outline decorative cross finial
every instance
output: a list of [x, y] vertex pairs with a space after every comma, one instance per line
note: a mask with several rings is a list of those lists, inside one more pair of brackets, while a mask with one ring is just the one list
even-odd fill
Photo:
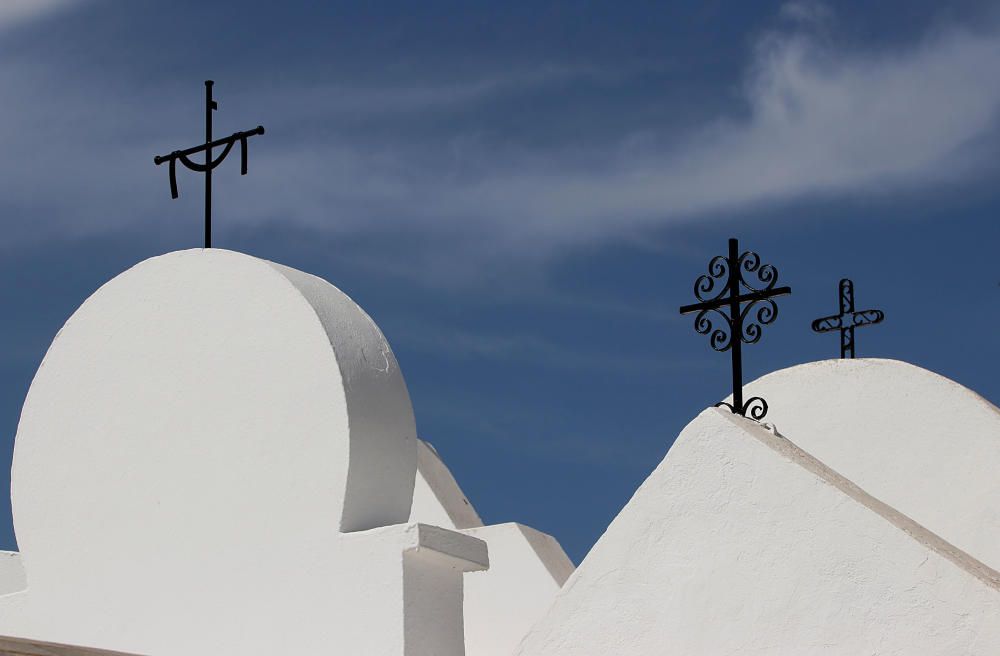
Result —
[[879, 310], [869, 310], [855, 311], [853, 281], [845, 278], [839, 282], [839, 296], [840, 314], [821, 318], [812, 322], [812, 330], [819, 333], [839, 330], [841, 339], [841, 358], [855, 358], [855, 345], [854, 332], [855, 328], [880, 323], [884, 320], [884, 313]]
[[[211, 248], [211, 211], [212, 171], [226, 158], [236, 141], [240, 141], [241, 151], [241, 175], [247, 175], [247, 139], [252, 136], [265, 134], [262, 125], [252, 130], [237, 132], [227, 137], [212, 141], [212, 112], [218, 109], [218, 105], [213, 99], [213, 81], [208, 79], [205, 83], [206, 89], [206, 135], [204, 144], [183, 150], [176, 150], [167, 155], [154, 157], [154, 164], [158, 165], [169, 161], [169, 172], [171, 196], [175, 200], [178, 196], [176, 177], [176, 164], [178, 160], [188, 169], [205, 174], [205, 248]], [[189, 155], [205, 152], [205, 163], [200, 164], [189, 159]], [[212, 148], [223, 146], [223, 152], [215, 160], [212, 156]]]
[[[743, 402], [741, 344], [754, 344], [760, 339], [763, 326], [772, 323], [777, 317], [778, 309], [773, 297], [792, 293], [790, 287], [776, 287], [779, 272], [770, 264], [761, 265], [760, 257], [750, 250], [740, 254], [737, 239], [729, 239], [729, 256], [717, 256], [709, 262], [708, 273], [695, 280], [694, 294], [702, 302], [680, 307], [680, 314], [698, 312], [693, 325], [699, 334], [710, 334], [710, 345], [718, 352], [732, 351], [732, 367], [733, 403], [719, 402], [716, 406], [724, 405], [737, 414], [759, 420], [766, 415], [768, 407], [766, 401], [760, 397], [753, 397]], [[714, 322], [719, 320], [709, 312], [715, 312], [726, 323], [717, 329]], [[752, 284], [746, 280], [743, 273], [756, 274], [756, 279]]]

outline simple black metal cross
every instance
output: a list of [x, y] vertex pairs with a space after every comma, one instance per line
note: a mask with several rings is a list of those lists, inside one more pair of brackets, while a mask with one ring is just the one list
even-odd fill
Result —
[[[759, 397], [753, 397], [744, 402], [742, 384], [741, 344], [754, 344], [761, 338], [762, 326], [772, 323], [777, 317], [778, 309], [773, 297], [792, 293], [790, 287], [776, 287], [778, 270], [770, 264], [761, 265], [759, 256], [750, 250], [740, 254], [737, 239], [730, 239], [728, 256], [717, 256], [710, 261], [707, 275], [702, 275], [695, 281], [694, 292], [700, 303], [680, 307], [680, 314], [698, 312], [693, 325], [699, 334], [711, 334], [710, 343], [713, 349], [720, 352], [730, 350], [732, 355], [733, 405], [723, 402], [715, 405], [725, 405], [734, 413], [746, 416], [749, 409], [751, 418], [759, 420], [767, 414], [767, 402]], [[714, 328], [712, 311], [725, 321], [724, 327]], [[744, 272], [756, 274], [757, 280], [751, 285], [744, 277]]]
[[855, 343], [854, 332], [855, 328], [880, 323], [884, 320], [884, 313], [879, 310], [869, 310], [855, 311], [853, 281], [845, 278], [839, 282], [839, 296], [840, 314], [821, 318], [812, 322], [812, 330], [819, 333], [840, 330], [841, 346], [841, 358], [855, 358]]
[[[205, 248], [211, 248], [212, 171], [226, 158], [236, 141], [241, 143], [241, 175], [247, 175], [247, 139], [252, 136], [265, 134], [262, 125], [248, 131], [237, 132], [227, 137], [212, 141], [212, 112], [218, 109], [218, 105], [213, 99], [213, 81], [208, 79], [205, 83], [206, 89], [206, 135], [204, 144], [182, 150], [174, 151], [167, 155], [154, 157], [154, 164], [158, 165], [169, 161], [169, 172], [171, 196], [175, 200], [178, 196], [176, 173], [176, 163], [178, 159], [187, 169], [205, 173]], [[201, 164], [190, 160], [189, 155], [205, 152], [205, 163]], [[215, 160], [212, 156], [212, 149], [220, 146], [225, 148]]]

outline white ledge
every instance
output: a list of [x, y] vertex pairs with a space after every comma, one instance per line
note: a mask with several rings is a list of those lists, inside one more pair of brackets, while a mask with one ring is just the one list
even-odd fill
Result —
[[488, 569], [489, 565], [488, 549], [485, 541], [460, 532], [421, 523], [408, 523], [349, 533], [342, 534], [344, 539], [349, 540], [366, 536], [378, 536], [387, 540], [397, 539], [401, 552], [420, 552], [442, 558], [447, 565], [458, 569], [463, 572], [479, 571]]

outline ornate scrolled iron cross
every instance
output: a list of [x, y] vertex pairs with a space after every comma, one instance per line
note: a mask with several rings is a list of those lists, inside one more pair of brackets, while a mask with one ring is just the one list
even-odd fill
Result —
[[[762, 397], [753, 397], [744, 401], [742, 386], [742, 344], [755, 344], [762, 336], [762, 327], [772, 323], [777, 317], [779, 311], [773, 297], [792, 293], [790, 287], [776, 287], [779, 272], [772, 264], [761, 264], [760, 256], [750, 250], [740, 254], [737, 239], [730, 239], [728, 256], [717, 256], [709, 262], [708, 273], [695, 280], [694, 292], [700, 303], [680, 307], [680, 314], [697, 312], [694, 323], [695, 330], [700, 334], [709, 335], [712, 348], [719, 352], [731, 351], [732, 360], [733, 403], [719, 402], [715, 406], [727, 406], [733, 413], [759, 420], [767, 414], [768, 405]], [[748, 280], [746, 274], [753, 274], [754, 279]]]
[[[212, 140], [212, 112], [218, 109], [218, 105], [213, 99], [213, 81], [208, 79], [205, 83], [206, 89], [206, 135], [204, 144], [181, 150], [175, 150], [167, 155], [154, 157], [154, 164], [159, 165], [165, 162], [169, 162], [169, 173], [171, 196], [175, 200], [178, 196], [176, 176], [176, 162], [180, 161], [187, 169], [205, 174], [205, 248], [211, 248], [212, 172], [228, 155], [236, 142], [240, 141], [241, 161], [241, 175], [247, 175], [247, 138], [264, 134], [265, 130], [261, 125], [249, 131], [236, 132], [226, 138]], [[188, 156], [205, 152], [205, 163], [199, 163], [191, 160]], [[214, 159], [212, 151], [217, 147], [223, 147], [222, 153]]]
[[840, 355], [841, 359], [850, 359], [855, 357], [855, 328], [881, 323], [884, 319], [884, 313], [880, 310], [867, 310], [855, 311], [853, 281], [845, 278], [839, 282], [839, 314], [821, 318], [812, 322], [812, 330], [819, 333], [839, 330], [841, 340]]

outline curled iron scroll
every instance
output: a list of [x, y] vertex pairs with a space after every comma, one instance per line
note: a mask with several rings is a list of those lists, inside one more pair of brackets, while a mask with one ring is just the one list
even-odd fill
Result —
[[738, 412], [731, 403], [721, 401], [715, 404], [715, 407], [725, 407], [735, 414], [739, 414], [759, 422], [767, 414], [768, 408], [767, 402], [761, 397], [751, 397], [745, 401], [742, 407]]
[[[767, 291], [773, 289], [777, 282], [778, 274], [776, 267], [770, 264], [761, 265], [760, 255], [752, 251], [746, 251], [738, 259], [738, 268], [741, 284], [751, 291]], [[744, 276], [744, 272], [756, 274], [756, 279], [752, 283]]]
[[[718, 309], [703, 309], [696, 315], [694, 323], [695, 330], [700, 334], [706, 335], [710, 334], [710, 344], [713, 349], [719, 352], [725, 352], [732, 347], [734, 332], [731, 320], [725, 313]], [[721, 319], [722, 326], [716, 327], [719, 318], [709, 314], [715, 312]]]
[[[694, 294], [701, 302], [707, 302], [719, 299], [725, 292], [727, 288], [726, 281], [724, 280], [729, 272], [729, 264], [728, 259], [724, 256], [716, 256], [709, 262], [708, 269], [708, 274], [702, 275], [696, 279], [694, 287]], [[721, 282], [720, 288], [716, 291], [716, 285]]]
[[766, 298], [753, 301], [744, 307], [740, 314], [741, 340], [748, 345], [758, 342], [762, 334], [762, 327], [773, 323], [778, 314], [778, 307], [772, 298]]

